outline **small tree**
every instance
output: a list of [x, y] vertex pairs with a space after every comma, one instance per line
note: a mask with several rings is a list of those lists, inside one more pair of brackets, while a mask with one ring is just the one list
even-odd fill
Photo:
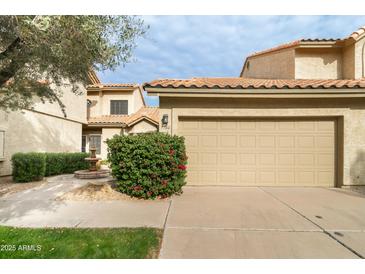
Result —
[[32, 107], [35, 95], [43, 101], [57, 102], [65, 113], [64, 106], [60, 98], [62, 94], [60, 87], [67, 84], [71, 85], [74, 93], [79, 93], [78, 84], [88, 82], [88, 73], [91, 68], [98, 70], [112, 69], [131, 60], [132, 51], [136, 45], [136, 38], [144, 34], [147, 28], [139, 17], [131, 16], [0, 16], [0, 109], [7, 110], [14, 110]]

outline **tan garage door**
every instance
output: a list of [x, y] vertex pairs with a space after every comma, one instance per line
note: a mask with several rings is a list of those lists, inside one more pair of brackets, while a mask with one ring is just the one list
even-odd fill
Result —
[[180, 118], [178, 126], [178, 134], [185, 136], [188, 156], [188, 185], [226, 185], [261, 186], [335, 186], [335, 120], [302, 120], [278, 119], [274, 120], [256, 119], [248, 120], [226, 119]]

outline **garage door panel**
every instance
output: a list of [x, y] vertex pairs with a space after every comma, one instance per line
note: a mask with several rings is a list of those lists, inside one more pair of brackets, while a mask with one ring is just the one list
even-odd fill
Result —
[[220, 147], [224, 148], [227, 147], [237, 147], [237, 135], [223, 135], [221, 136], [220, 137]]
[[296, 122], [296, 127], [297, 131], [311, 131], [311, 132], [315, 130], [315, 122], [313, 121], [299, 121], [301, 122]]
[[220, 129], [225, 130], [236, 130], [237, 128], [237, 126], [238, 122], [236, 121], [225, 121], [224, 123], [220, 123]]
[[221, 153], [220, 154], [220, 159], [219, 163], [223, 165], [234, 165], [236, 166], [238, 164], [237, 157], [236, 153], [229, 153], [223, 152]]
[[188, 184], [199, 185], [284, 186], [333, 186], [335, 182], [335, 120], [294, 120], [284, 119], [280, 120], [254, 119], [249, 120], [239, 119], [208, 119], [200, 118], [186, 120], [180, 119], [178, 127], [178, 134], [185, 136], [188, 158]]
[[198, 148], [199, 146], [199, 136], [195, 135], [184, 135], [185, 139], [185, 142], [186, 146], [190, 148], [191, 149]]
[[274, 153], [262, 153], [257, 155], [258, 163], [258, 165], [263, 166], [271, 166], [276, 164], [276, 154]]
[[330, 136], [317, 136], [316, 139], [316, 147], [323, 150], [326, 149], [326, 148], [331, 150], [333, 148], [334, 144], [334, 139]]
[[255, 185], [257, 181], [256, 178], [256, 171], [248, 170], [241, 170], [243, 171], [239, 171], [239, 185]]
[[217, 148], [218, 146], [218, 136], [214, 135], [204, 135], [200, 137], [200, 146], [204, 147]]
[[290, 167], [294, 166], [295, 160], [295, 154], [293, 153], [278, 153], [277, 156], [277, 163], [279, 167]]
[[311, 170], [307, 170], [299, 169], [301, 170], [297, 170], [295, 174], [296, 176], [295, 180], [295, 184], [299, 186], [314, 185], [316, 184], [315, 171]]
[[256, 146], [256, 136], [254, 135], [240, 135], [239, 137], [240, 143], [239, 141], [240, 147], [251, 148], [255, 148]]
[[246, 132], [246, 130], [251, 130], [256, 129], [256, 122], [252, 121], [240, 121], [239, 124], [239, 130], [242, 130]]
[[202, 184], [207, 185], [216, 185], [218, 182], [217, 177], [218, 173], [217, 170], [201, 170], [200, 173], [200, 180]]
[[315, 164], [315, 154], [312, 152], [308, 152], [310, 153], [301, 153], [295, 154], [295, 165], [300, 167], [301, 166], [314, 166]]
[[308, 136], [296, 136], [296, 147], [299, 149], [303, 148], [301, 149], [315, 148], [315, 137], [311, 135], [306, 135]]
[[256, 185], [275, 185], [276, 183], [276, 171], [274, 170], [258, 170], [257, 173], [257, 180]]
[[241, 153], [239, 154], [240, 158], [240, 165], [247, 166], [247, 165], [254, 166], [256, 165], [256, 155], [255, 153], [251, 153], [247, 152], [245, 153]]
[[276, 144], [275, 139], [276, 141], [275, 136], [269, 135], [259, 135], [261, 136], [257, 136], [258, 143], [257, 141], [258, 148], [275, 148]]
[[207, 166], [212, 165], [217, 165], [218, 163], [218, 152], [201, 152], [200, 155], [200, 162], [202, 166], [207, 165]]
[[293, 169], [289, 169], [287, 170], [278, 170], [277, 175], [277, 184], [280, 185], [292, 185], [295, 180], [295, 170]]
[[225, 183], [223, 184], [232, 185], [236, 185], [238, 177], [237, 179], [238, 172], [235, 170], [221, 170], [219, 173], [219, 181]]
[[203, 123], [201, 123], [201, 129], [209, 131], [216, 130], [218, 130], [218, 122], [216, 121], [206, 121]]
[[334, 155], [331, 153], [318, 153], [317, 156], [317, 165], [320, 167], [332, 167], [334, 163], [335, 159]]
[[277, 144], [278, 148], [294, 148], [295, 146], [295, 136], [289, 135], [285, 135], [283, 136], [278, 136], [277, 139]]

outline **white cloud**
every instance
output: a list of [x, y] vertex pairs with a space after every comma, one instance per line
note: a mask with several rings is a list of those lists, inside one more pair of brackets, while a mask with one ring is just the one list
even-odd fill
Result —
[[[302, 38], [339, 38], [347, 36], [353, 31], [365, 24], [365, 16], [145, 16], [144, 21], [151, 26], [146, 39], [140, 39], [135, 54], [136, 62], [128, 64], [112, 72], [109, 71], [101, 74], [101, 79], [106, 82], [133, 82], [142, 83], [160, 78], [186, 78], [202, 76], [238, 76], [245, 57], [250, 53], [268, 48], [283, 43]], [[154, 105], [159, 101], [155, 98], [146, 100]]]

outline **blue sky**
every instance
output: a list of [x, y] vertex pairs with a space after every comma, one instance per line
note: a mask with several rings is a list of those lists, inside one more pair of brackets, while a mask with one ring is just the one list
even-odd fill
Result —
[[[301, 38], [343, 38], [365, 24], [365, 16], [142, 16], [145, 22], [150, 28], [145, 38], [139, 38], [137, 47], [134, 52], [134, 58], [132, 62], [118, 68], [114, 71], [107, 71], [98, 74], [102, 81], [109, 83], [142, 83], [161, 78], [176, 78], [181, 79], [195, 77], [238, 77], [245, 58], [251, 53]], [[146, 97], [147, 105], [158, 106], [158, 97]]]

